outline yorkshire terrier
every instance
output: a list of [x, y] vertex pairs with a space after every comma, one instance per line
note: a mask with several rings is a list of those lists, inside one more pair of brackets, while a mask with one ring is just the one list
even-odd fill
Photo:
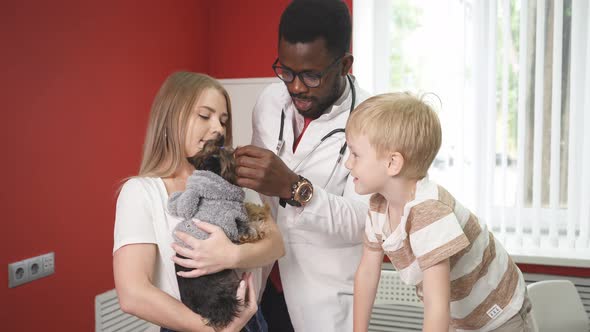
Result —
[[[269, 207], [244, 202], [244, 190], [236, 184], [235, 163], [233, 149], [223, 146], [223, 137], [213, 141], [208, 141], [197, 155], [187, 159], [196, 169], [188, 179], [185, 191], [172, 194], [168, 202], [168, 212], [184, 220], [176, 226], [175, 231], [182, 231], [200, 239], [206, 239], [209, 235], [193, 224], [193, 219], [205, 221], [222, 228], [232, 242], [239, 244], [257, 241], [264, 237], [264, 222], [270, 215]], [[177, 275], [180, 294], [183, 303], [206, 320], [208, 325], [217, 330], [227, 326], [238, 314], [242, 304], [235, 296], [241, 277], [233, 270], [224, 270], [219, 272], [195, 278], [185, 278]], [[191, 269], [175, 264], [176, 271], [190, 271]], [[174, 237], [179, 245], [191, 248], [186, 243]], [[246, 299], [246, 301], [256, 301], [256, 299]]]

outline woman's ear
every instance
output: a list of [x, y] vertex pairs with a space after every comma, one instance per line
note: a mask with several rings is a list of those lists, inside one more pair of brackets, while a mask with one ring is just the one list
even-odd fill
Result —
[[395, 176], [399, 175], [404, 165], [405, 160], [403, 156], [398, 152], [394, 152], [390, 154], [389, 155], [387, 161], [387, 174], [392, 177]]

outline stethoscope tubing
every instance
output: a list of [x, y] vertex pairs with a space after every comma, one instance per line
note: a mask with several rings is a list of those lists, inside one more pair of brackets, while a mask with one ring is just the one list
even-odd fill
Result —
[[[345, 128], [336, 128], [331, 131], [322, 137], [319, 142], [315, 144], [313, 148], [295, 165], [292, 170], [296, 171], [303, 162], [308, 159], [311, 154], [328, 138], [340, 132], [345, 133]], [[276, 151], [278, 156], [284, 144], [283, 135], [284, 129], [285, 115], [284, 110], [282, 110], [281, 117], [281, 125], [279, 133], [279, 139], [277, 144]], [[346, 150], [347, 146], [346, 141], [339, 151], [339, 155], [334, 167], [333, 168], [325, 187], [329, 185], [337, 167], [340, 163], [343, 158], [344, 154]], [[351, 87], [352, 100], [349, 112], [350, 114], [354, 109], [356, 98], [356, 90], [353, 82], [350, 75], [346, 75]]]

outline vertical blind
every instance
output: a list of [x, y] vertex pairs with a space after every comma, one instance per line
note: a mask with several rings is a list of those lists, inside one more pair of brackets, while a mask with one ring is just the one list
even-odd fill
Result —
[[[433, 92], [443, 100], [430, 102], [439, 113], [443, 127], [443, 146], [430, 171], [430, 177], [445, 186], [461, 201], [476, 213], [512, 252], [525, 254], [590, 260], [590, 23], [590, 6], [586, 0], [447, 0], [439, 1], [373, 0], [367, 8], [364, 1], [354, 3], [354, 36], [355, 74], [361, 84], [374, 93], [393, 91]], [[388, 49], [389, 56], [382, 55]]]

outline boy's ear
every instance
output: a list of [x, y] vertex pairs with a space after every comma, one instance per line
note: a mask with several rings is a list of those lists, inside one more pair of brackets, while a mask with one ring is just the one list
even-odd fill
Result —
[[405, 162], [404, 157], [398, 152], [394, 152], [390, 154], [389, 154], [387, 162], [387, 171], [388, 175], [392, 177], [397, 175], [400, 174]]

